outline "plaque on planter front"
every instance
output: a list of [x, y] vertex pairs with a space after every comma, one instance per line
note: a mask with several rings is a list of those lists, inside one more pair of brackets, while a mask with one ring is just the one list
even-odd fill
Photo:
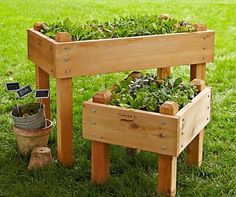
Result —
[[20, 88], [19, 82], [6, 82], [6, 90], [10, 92], [19, 90]]
[[48, 98], [49, 96], [49, 89], [38, 89], [37, 91], [36, 89], [35, 97], [38, 99]]
[[31, 85], [26, 85], [28, 86], [25, 86], [22, 88], [16, 91], [17, 95], [21, 98], [22, 98], [32, 93], [33, 92], [31, 87], [29, 86]]

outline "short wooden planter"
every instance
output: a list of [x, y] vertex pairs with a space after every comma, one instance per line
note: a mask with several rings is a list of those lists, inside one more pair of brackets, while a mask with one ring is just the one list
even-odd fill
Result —
[[194, 139], [210, 121], [211, 113], [211, 87], [204, 87], [204, 81], [196, 79], [192, 81], [202, 91], [188, 104], [179, 111], [176, 103], [168, 101], [163, 104], [160, 108], [160, 113], [148, 112], [140, 110], [126, 109], [106, 104], [110, 96], [109, 91], [97, 93], [90, 101], [84, 102], [83, 113], [83, 137], [93, 141], [92, 154], [92, 180], [96, 183], [103, 183], [107, 181], [109, 174], [109, 148], [108, 144], [113, 144], [158, 153], [159, 155], [158, 184], [159, 190], [172, 196], [175, 195], [176, 175], [176, 158]]
[[[71, 41], [71, 36], [66, 32], [61, 32], [56, 35], [56, 41], [40, 33], [41, 23], [36, 23], [33, 29], [28, 29], [28, 58], [36, 64], [36, 80], [37, 88], [45, 89], [49, 89], [49, 76], [56, 78], [57, 100], [57, 122], [58, 158], [60, 162], [66, 166], [73, 166], [73, 137], [72, 84], [72, 78], [80, 76], [118, 72], [131, 70], [157, 68], [160, 77], [166, 77], [170, 72], [170, 66], [187, 65], [191, 65], [191, 79], [197, 78], [201, 79], [205, 79], [205, 69], [206, 63], [214, 61], [214, 31], [204, 29], [200, 29], [196, 32], [146, 36], [110, 39], [83, 41]], [[50, 119], [50, 98], [44, 101], [46, 114], [47, 118]]]

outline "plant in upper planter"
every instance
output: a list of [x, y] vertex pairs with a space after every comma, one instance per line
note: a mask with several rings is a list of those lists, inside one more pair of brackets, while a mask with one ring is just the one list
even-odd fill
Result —
[[110, 103], [113, 105], [129, 108], [138, 109], [155, 112], [159, 112], [159, 107], [166, 101], [170, 100], [175, 102], [179, 104], [180, 108], [181, 108], [191, 101], [197, 94], [197, 89], [192, 84], [183, 83], [181, 78], [174, 79], [174, 78], [170, 76], [165, 79], [159, 79], [155, 76], [151, 74], [147, 74], [139, 77], [134, 77], [130, 76], [124, 80], [120, 82], [113, 87], [115, 87], [112, 91], [112, 98]]
[[[52, 122], [50, 120], [46, 120], [44, 109], [45, 108], [42, 102], [42, 98], [47, 98], [49, 94], [49, 90], [36, 90], [35, 98], [41, 99], [41, 103], [29, 103], [24, 105], [13, 107], [12, 111], [13, 125], [14, 132], [16, 136], [17, 144], [21, 154], [26, 155], [31, 152], [33, 148], [47, 145], [50, 132], [52, 126]], [[10, 91], [16, 92], [19, 98], [22, 98], [32, 93], [32, 88], [28, 85], [22, 88], [20, 88], [18, 81], [13, 83], [6, 83], [7, 90]]]
[[69, 18], [68, 18], [63, 21], [58, 21], [54, 23], [44, 23], [40, 31], [44, 34], [54, 39], [57, 32], [68, 32], [72, 37], [72, 41], [81, 40], [89, 40], [109, 38], [130, 37], [135, 36], [139, 36], [161, 34], [174, 33], [189, 32], [193, 32], [198, 30], [198, 25], [196, 24], [184, 21], [180, 21], [171, 17], [167, 15], [159, 15], [161, 16], [153, 15], [148, 15], [144, 16], [130, 16], [126, 17], [116, 18], [108, 22], [100, 23], [96, 20], [88, 21], [84, 24], [78, 23], [72, 23]]

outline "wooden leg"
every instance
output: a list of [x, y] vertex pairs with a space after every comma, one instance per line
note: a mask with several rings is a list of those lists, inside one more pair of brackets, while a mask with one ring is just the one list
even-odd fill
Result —
[[109, 144], [104, 143], [100, 142], [92, 141], [92, 154], [91, 163], [92, 167], [91, 172], [91, 179], [93, 183], [98, 184], [102, 184], [107, 182], [109, 177], [110, 171], [109, 151]]
[[[187, 151], [187, 156], [186, 161], [189, 166], [191, 166], [195, 165], [199, 167], [201, 166], [202, 160], [204, 134], [204, 128], [192, 141], [187, 147], [186, 149]], [[195, 64], [191, 65], [190, 70], [190, 80], [192, 80], [196, 78], [205, 80], [206, 70], [206, 65], [205, 63], [203, 64]]]
[[158, 166], [158, 193], [164, 196], [175, 196], [176, 192], [176, 182], [177, 164], [177, 157], [170, 156], [164, 155], [159, 155]]
[[186, 150], [187, 150], [187, 156], [186, 161], [189, 166], [193, 166], [194, 165], [200, 167], [202, 162], [203, 145], [204, 134], [204, 130], [202, 130], [193, 140], [188, 146]]
[[67, 78], [65, 79], [56, 79], [57, 87], [57, 132], [58, 154], [58, 160], [65, 166], [72, 166], [74, 161], [73, 156], [73, 125], [72, 104], [72, 78]]
[[164, 78], [168, 77], [171, 73], [171, 71], [170, 67], [167, 67], [163, 68], [158, 68], [157, 71], [157, 76], [160, 78]]
[[[36, 65], [35, 69], [36, 73], [36, 85], [37, 89], [50, 89], [50, 87], [49, 74], [47, 73], [38, 66]], [[50, 97], [47, 99], [43, 99], [43, 101], [42, 101], [45, 106], [45, 114], [47, 119], [51, 119], [50, 106]]]
[[203, 64], [192, 64], [190, 68], [190, 81], [191, 81], [196, 78], [198, 79], [202, 79], [205, 80], [206, 72], [206, 65], [205, 63]]

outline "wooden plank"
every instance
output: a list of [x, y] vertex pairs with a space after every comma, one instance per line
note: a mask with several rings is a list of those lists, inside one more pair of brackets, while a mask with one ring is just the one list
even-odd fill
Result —
[[54, 47], [56, 42], [54, 40], [50, 39], [46, 36], [35, 30], [29, 29], [28, 32], [28, 58], [32, 61], [37, 65], [39, 65], [42, 70], [43, 70], [47, 73], [53, 75], [51, 76], [55, 76], [55, 68], [54, 63], [55, 51], [55, 47]]
[[158, 162], [158, 194], [160, 194], [160, 196], [175, 196], [176, 192], [176, 182], [177, 164], [177, 157], [170, 156], [164, 155], [159, 155]]
[[56, 79], [57, 93], [57, 129], [58, 151], [58, 159], [63, 165], [68, 166], [72, 166], [74, 161], [73, 154], [73, 125], [72, 104], [72, 81], [71, 77], [66, 79]]
[[61, 78], [86, 75], [106, 73], [143, 69], [176, 66], [182, 64], [195, 64], [209, 62], [213, 62], [214, 52], [214, 31], [202, 31], [200, 32], [173, 34], [161, 35], [145, 36], [126, 38], [107, 39], [101, 40], [81, 41], [62, 43], [56, 44], [56, 55], [55, 57], [57, 68], [56, 74], [57, 78]]
[[131, 110], [113, 106], [93, 103], [91, 102], [84, 102], [83, 113], [83, 137], [86, 139], [124, 146], [127, 147], [149, 151], [168, 155], [177, 156], [178, 151], [177, 140], [177, 136], [179, 125], [179, 119], [178, 117], [156, 113], [143, 111], [139, 110]]
[[[35, 69], [36, 75], [36, 85], [37, 89], [50, 89], [50, 87], [49, 74], [47, 73], [38, 66], [36, 65]], [[50, 103], [50, 95], [47, 99], [43, 99], [42, 102], [45, 106], [45, 114], [47, 119], [51, 120]], [[40, 100], [37, 101], [40, 102]]]
[[[200, 139], [202, 136], [201, 132], [204, 127], [209, 123], [211, 115], [211, 88], [207, 87], [192, 100], [192, 102], [188, 104], [175, 115], [180, 117], [180, 137], [179, 148], [180, 152], [179, 153], [184, 150], [184, 148], [190, 144], [192, 144], [192, 142], [196, 136], [200, 135]], [[194, 149], [199, 150], [197, 147], [201, 146], [200, 145], [193, 145]], [[190, 154], [191, 159], [197, 155]], [[196, 142], [193, 142], [193, 144], [196, 144]], [[200, 150], [199, 155], [200, 154], [202, 154]], [[199, 143], [202, 144], [201, 140]]]
[[[103, 184], [107, 182], [109, 177], [110, 171], [110, 167], [109, 148], [110, 150], [109, 144], [101, 142], [93, 141], [91, 143], [92, 145], [91, 150], [92, 148], [91, 167], [91, 181], [94, 183], [99, 184]], [[93, 97], [93, 102], [98, 103], [107, 104], [111, 98], [111, 92], [109, 91], [104, 91], [96, 93]]]

